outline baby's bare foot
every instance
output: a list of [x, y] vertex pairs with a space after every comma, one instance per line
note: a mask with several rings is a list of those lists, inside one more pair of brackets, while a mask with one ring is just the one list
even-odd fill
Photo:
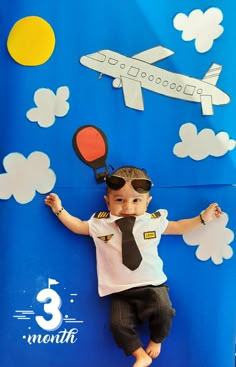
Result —
[[134, 353], [133, 351], [133, 355], [136, 359], [136, 361], [133, 366], [134, 367], [146, 367], [150, 366], [152, 362], [152, 358], [145, 352], [143, 348], [139, 347]]
[[158, 357], [160, 353], [161, 349], [161, 343], [156, 343], [151, 340], [150, 341], [146, 349], [146, 353], [152, 358], [153, 358], [153, 359]]

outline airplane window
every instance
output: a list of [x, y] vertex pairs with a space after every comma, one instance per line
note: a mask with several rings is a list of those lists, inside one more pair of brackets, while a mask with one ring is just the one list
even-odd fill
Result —
[[163, 81], [162, 85], [166, 87], [169, 83], [166, 79], [165, 81]]
[[108, 64], [115, 65], [116, 65], [118, 61], [118, 60], [111, 58], [109, 58], [108, 62], [110, 63]]
[[141, 75], [143, 78], [146, 77], [147, 74], [144, 72], [142, 72]]
[[202, 89], [198, 89], [197, 92], [197, 94], [202, 94], [203, 90]]
[[176, 87], [176, 83], [172, 83], [170, 86], [171, 89], [174, 89]]
[[161, 82], [161, 78], [157, 78], [156, 81], [157, 85], [158, 84]]
[[128, 75], [135, 77], [137, 76], [140, 70], [141, 69], [139, 69], [135, 67], [130, 67], [129, 72], [128, 70]]
[[152, 75], [150, 75], [148, 79], [151, 81], [155, 80], [154, 79], [154, 76]]
[[182, 86], [181, 85], [177, 85], [179, 86], [175, 89], [179, 92], [182, 90]]
[[125, 64], [121, 64], [120, 67], [122, 69], [126, 68], [125, 67]]
[[89, 54], [88, 57], [93, 59], [97, 61], [104, 62], [106, 60], [106, 56], [103, 54], [99, 52], [95, 52], [97, 53]]
[[187, 85], [186, 84], [184, 91], [184, 93], [189, 95], [193, 95], [194, 92], [196, 87], [195, 86]]

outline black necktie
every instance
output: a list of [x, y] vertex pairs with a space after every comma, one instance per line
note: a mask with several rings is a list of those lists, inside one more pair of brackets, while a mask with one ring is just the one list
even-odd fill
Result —
[[136, 243], [132, 232], [136, 217], [130, 216], [128, 217], [121, 218], [117, 220], [116, 221], [116, 222], [122, 233], [122, 260], [123, 264], [131, 270], [134, 270], [138, 268], [142, 260], [142, 257]]

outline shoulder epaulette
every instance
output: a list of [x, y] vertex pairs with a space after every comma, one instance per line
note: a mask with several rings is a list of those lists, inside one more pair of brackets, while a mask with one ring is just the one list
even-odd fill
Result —
[[161, 214], [158, 210], [157, 212], [151, 213], [151, 218], [157, 218], [161, 216]]
[[110, 217], [110, 213], [108, 212], [98, 212], [94, 214], [94, 218], [102, 219], [103, 218], [109, 218]]

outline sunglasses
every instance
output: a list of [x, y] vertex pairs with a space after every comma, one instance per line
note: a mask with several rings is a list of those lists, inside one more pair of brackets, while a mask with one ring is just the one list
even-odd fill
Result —
[[130, 180], [119, 176], [113, 175], [107, 175], [105, 178], [106, 183], [109, 188], [113, 190], [118, 190], [122, 188], [126, 183], [128, 181], [130, 182], [134, 190], [138, 192], [139, 193], [145, 193], [149, 192], [153, 184], [150, 179], [142, 178], [135, 178]]

